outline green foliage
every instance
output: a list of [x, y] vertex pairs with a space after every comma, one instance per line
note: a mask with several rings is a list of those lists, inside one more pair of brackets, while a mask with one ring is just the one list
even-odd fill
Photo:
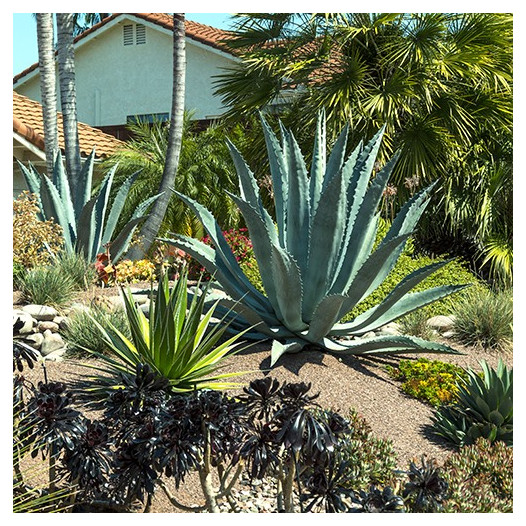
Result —
[[365, 489], [371, 485], [384, 485], [394, 482], [394, 471], [397, 465], [397, 457], [391, 440], [379, 438], [375, 436], [366, 420], [358, 414], [356, 410], [350, 409], [348, 416], [351, 433], [343, 438], [338, 448], [343, 461], [349, 461], [347, 469], [351, 471], [350, 479], [353, 485], [353, 489]]
[[483, 376], [479, 375], [472, 370], [468, 369], [466, 378], [460, 383], [456, 399], [451, 406], [440, 407], [434, 414], [432, 418], [434, 432], [453, 444], [460, 446], [473, 444], [480, 437], [484, 437], [491, 442], [502, 441], [508, 445], [513, 445], [513, 368], [508, 369], [500, 359], [496, 370], [490, 368], [485, 361], [481, 362]]
[[447, 459], [443, 467], [443, 476], [449, 485], [449, 497], [445, 504], [444, 511], [450, 513], [511, 513], [513, 509], [513, 447], [507, 446], [502, 442], [496, 442], [492, 444], [486, 439], [480, 438], [472, 445], [463, 447]]
[[153, 373], [169, 381], [172, 392], [184, 392], [199, 389], [220, 389], [235, 385], [223, 380], [241, 373], [219, 374], [218, 370], [227, 356], [235, 353], [243, 333], [239, 333], [227, 340], [221, 340], [227, 327], [218, 325], [210, 328], [210, 321], [215, 311], [214, 307], [204, 312], [206, 294], [194, 295], [189, 303], [187, 289], [187, 274], [185, 270], [171, 291], [166, 274], [159, 282], [156, 293], [150, 304], [148, 317], [136, 306], [129, 289], [123, 291], [126, 313], [131, 334], [130, 340], [112, 324], [106, 329], [93, 318], [93, 322], [99, 330], [110, 351], [107, 355], [92, 351], [90, 352], [101, 359], [101, 365], [93, 367], [105, 374], [89, 379], [87, 390], [97, 395], [101, 395], [121, 384], [124, 377], [129, 379], [138, 366], [144, 364], [150, 367]]
[[336, 341], [337, 337], [364, 334], [463, 288], [450, 285], [408, 294], [414, 287], [446, 263], [435, 262], [404, 277], [381, 304], [368, 310], [348, 323], [337, 325], [340, 319], [378, 288], [392, 270], [429, 200], [430, 186], [416, 194], [404, 205], [378, 247], [373, 251], [379, 219], [378, 207], [389, 178], [398, 158], [397, 154], [371, 179], [384, 130], [380, 130], [367, 145], [359, 147], [346, 159], [347, 128], [341, 133], [328, 159], [326, 153], [325, 118], [321, 114], [314, 142], [314, 153], [309, 176], [303, 156], [292, 133], [282, 127], [281, 144], [262, 117], [272, 177], [276, 226], [262, 203], [256, 180], [237, 149], [229, 144], [240, 182], [240, 196], [230, 195], [242, 212], [248, 228], [266, 296], [255, 289], [241, 269], [212, 214], [206, 208], [189, 197], [175, 192], [201, 220], [216, 249], [185, 235], [163, 240], [194, 256], [217, 280], [236, 304], [231, 306], [250, 325], [255, 325], [264, 338], [274, 338], [271, 354], [272, 365], [285, 352], [297, 352], [310, 343], [322, 349], [353, 354], [401, 352], [455, 352], [451, 347], [408, 336], [384, 336], [367, 340], [355, 340], [346, 344]]
[[402, 382], [401, 388], [403, 392], [413, 397], [426, 402], [435, 407], [445, 404], [451, 403], [455, 398], [458, 391], [457, 383], [459, 378], [466, 378], [466, 374], [463, 368], [449, 363], [436, 360], [432, 361], [424, 358], [420, 358], [416, 361], [408, 360], [400, 360], [398, 367], [387, 366], [387, 370], [392, 377]]
[[58, 253], [63, 245], [62, 228], [52, 220], [44, 221], [39, 220], [40, 209], [37, 203], [37, 196], [26, 191], [13, 201], [13, 262], [26, 268], [30, 268], [40, 265], [49, 263], [54, 255]]
[[64, 275], [72, 279], [76, 287], [80, 290], [87, 290], [96, 280], [96, 272], [94, 267], [82, 254], [62, 251], [54, 258], [53, 262], [54, 266], [61, 270]]
[[[344, 317], [342, 321], [350, 320], [382, 302], [399, 282], [411, 273], [420, 268], [433, 264], [441, 262], [445, 264], [420, 283], [414, 287], [414, 291], [423, 291], [430, 288], [444, 286], [468, 284], [476, 285], [477, 290], [483, 288], [482, 282], [472, 273], [468, 270], [465, 264], [460, 260], [447, 260], [441, 257], [433, 258], [427, 256], [408, 253], [402, 253], [392, 271], [378, 288]], [[428, 318], [440, 314], [446, 315], [451, 313], [455, 306], [467, 293], [469, 288], [425, 306], [420, 309]]]
[[[334, 139], [345, 121], [350, 118], [353, 132], [348, 145], [353, 149], [362, 137], [371, 138], [379, 126], [386, 124], [386, 139], [378, 154], [382, 163], [397, 150], [401, 151], [400, 161], [394, 171], [392, 183], [397, 190], [399, 203], [414, 190], [414, 183], [424, 184], [439, 179], [430, 212], [419, 225], [419, 237], [438, 254], [463, 255], [489, 271], [489, 280], [510, 283], [512, 276], [513, 251], [512, 188], [513, 16], [509, 13], [252, 13], [238, 15], [236, 31], [229, 42], [242, 61], [219, 76], [217, 93], [221, 95], [232, 119], [236, 120], [268, 105], [280, 113], [285, 123], [299, 135], [300, 146], [307, 152], [304, 137], [310, 137], [315, 127], [316, 113], [323, 108], [328, 114], [328, 138]], [[254, 141], [244, 155], [256, 164], [263, 151], [262, 142]], [[287, 88], [295, 94], [278, 106], [271, 105]], [[452, 239], [462, 251], [453, 250]]]
[[18, 280], [19, 288], [22, 294], [24, 301], [36, 304], [53, 306], [58, 308], [63, 307], [72, 301], [77, 290], [76, 284], [70, 276], [64, 274], [60, 267], [50, 266], [44, 266], [27, 270]]
[[453, 309], [455, 339], [467, 345], [478, 345], [486, 349], [501, 351], [509, 350], [512, 346], [513, 332], [513, 295], [511, 290], [497, 292], [481, 289], [475, 289], [466, 295]]
[[123, 309], [107, 309], [101, 306], [97, 306], [84, 310], [77, 310], [68, 317], [68, 323], [65, 328], [63, 334], [68, 343], [68, 353], [84, 356], [89, 356], [90, 350], [102, 354], [108, 354], [109, 347], [97, 325], [94, 324], [94, 320], [107, 331], [110, 327], [114, 327], [127, 338], [131, 337], [128, 320]]
[[398, 320], [398, 325], [399, 323], [401, 333], [420, 337], [431, 341], [436, 338], [436, 333], [428, 324], [428, 315], [424, 309], [423, 309], [412, 312]]
[[22, 276], [25, 274], [26, 270], [24, 266], [20, 263], [15, 261], [13, 261], [13, 284], [14, 288], [18, 289], [19, 285], [19, 282]]
[[29, 188], [38, 198], [42, 219], [54, 218], [62, 229], [65, 250], [69, 253], [78, 253], [83, 255], [89, 262], [93, 262], [98, 254], [104, 251], [104, 246], [110, 244], [111, 261], [116, 262], [127, 249], [137, 225], [143, 218], [148, 207], [158, 196], [144, 200], [136, 207], [132, 216], [126, 224], [119, 229], [115, 229], [130, 188], [137, 175], [134, 174], [121, 184], [111, 206], [109, 206], [109, 198], [114, 177], [115, 169], [110, 170], [104, 179], [95, 198], [91, 197], [93, 170], [95, 151], [93, 151], [85, 162], [80, 171], [76, 195], [71, 194], [69, 181], [63, 165], [60, 151], [56, 156], [52, 178], [39, 174], [31, 164], [27, 167], [19, 163], [20, 169]]
[[[199, 201], [212, 210], [222, 228], [229, 229], [238, 226], [239, 213], [226, 192], [235, 190], [235, 171], [224, 138], [224, 128], [215, 125], [201, 131], [192, 129], [190, 115], [186, 113], [180, 157], [175, 183], [175, 189]], [[116, 152], [103, 163], [109, 168], [117, 166], [115, 178], [117, 186], [133, 173], [140, 171], [130, 192], [130, 196], [123, 211], [121, 225], [131, 217], [137, 204], [146, 196], [154, 195], [158, 190], [163, 171], [168, 139], [168, 127], [161, 122], [132, 124], [128, 126], [133, 138], [125, 144], [124, 148]], [[204, 233], [201, 225], [193, 213], [176, 198], [172, 196], [158, 235], [164, 235], [168, 232], [182, 233], [190, 236], [201, 237]], [[239, 125], [230, 130], [236, 137], [242, 137], [244, 133]]]

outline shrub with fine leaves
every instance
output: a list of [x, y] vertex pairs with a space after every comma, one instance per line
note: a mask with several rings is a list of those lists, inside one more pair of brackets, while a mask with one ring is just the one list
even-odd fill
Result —
[[50, 262], [52, 255], [57, 254], [62, 246], [63, 242], [62, 233], [62, 228], [52, 220], [42, 221], [38, 219], [39, 209], [36, 196], [26, 191], [13, 201], [13, 262], [30, 268]]

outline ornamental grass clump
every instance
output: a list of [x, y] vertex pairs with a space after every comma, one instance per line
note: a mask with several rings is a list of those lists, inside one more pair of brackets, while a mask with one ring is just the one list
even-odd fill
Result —
[[281, 143], [262, 117], [272, 178], [276, 224], [263, 205], [256, 180], [238, 150], [230, 143], [230, 148], [239, 179], [240, 195], [230, 195], [245, 218], [265, 293], [255, 288], [241, 268], [212, 214], [198, 202], [175, 191], [200, 219], [212, 242], [213, 248], [200, 241], [181, 235], [161, 240], [184, 250], [201, 263], [231, 298], [222, 300], [223, 308], [232, 308], [236, 313], [235, 327], [255, 326], [261, 339], [273, 338], [271, 357], [273, 365], [284, 352], [299, 352], [308, 344], [327, 351], [343, 352], [355, 355], [406, 352], [456, 353], [451, 347], [410, 336], [381, 336], [363, 340], [342, 341], [341, 337], [360, 336], [458, 290], [463, 286], [442, 286], [411, 293], [412, 289], [447, 262], [441, 261], [419, 268], [401, 280], [381, 303], [372, 307], [348, 322], [338, 323], [341, 318], [378, 288], [389, 275], [429, 201], [432, 185], [415, 194], [402, 208], [379, 245], [374, 248], [381, 213], [379, 209], [383, 193], [398, 158], [397, 154], [372, 177], [384, 127], [364, 146], [360, 143], [346, 159], [347, 127], [341, 133], [327, 159], [325, 121], [321, 115], [318, 124], [310, 173], [297, 143], [291, 132], [282, 127]]

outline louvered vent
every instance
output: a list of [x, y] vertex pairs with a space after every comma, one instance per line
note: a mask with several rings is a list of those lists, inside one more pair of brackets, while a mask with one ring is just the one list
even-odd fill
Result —
[[146, 42], [146, 35], [145, 26], [141, 24], [137, 24], [136, 27], [136, 44], [138, 45], [147, 43]]
[[123, 42], [124, 46], [134, 45], [133, 34], [133, 25], [124, 25], [123, 28]]

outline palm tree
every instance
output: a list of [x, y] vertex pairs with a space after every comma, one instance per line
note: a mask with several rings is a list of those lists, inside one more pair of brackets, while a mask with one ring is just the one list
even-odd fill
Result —
[[[189, 113], [185, 114], [181, 149], [177, 175], [173, 185], [175, 189], [197, 200], [213, 212], [222, 228], [226, 230], [237, 227], [239, 222], [239, 211], [225, 191], [237, 192], [237, 178], [234, 166], [224, 139], [226, 133], [237, 143], [247, 143], [244, 132], [239, 125], [227, 130], [222, 126], [214, 125], [203, 131], [193, 131]], [[117, 164], [114, 187], [119, 188], [121, 182], [139, 170], [139, 175], [130, 191], [122, 217], [123, 225], [128, 221], [138, 203], [146, 197], [157, 194], [162, 179], [168, 142], [168, 128], [165, 123], [157, 122], [152, 123], [138, 122], [128, 126], [132, 139], [126, 143], [125, 147], [116, 152], [102, 163], [106, 170]], [[199, 238], [204, 235], [202, 224], [186, 206], [175, 195], [171, 195], [167, 210], [158, 232], [159, 237], [171, 232], [179, 233]]]
[[53, 173], [53, 161], [55, 156], [55, 152], [58, 151], [58, 137], [57, 114], [56, 88], [55, 73], [53, 15], [50, 13], [36, 13], [39, 64], [41, 97], [43, 114], [44, 136], [47, 173]]
[[76, 195], [77, 180], [81, 165], [80, 158], [80, 151], [78, 135], [77, 104], [76, 96], [75, 67], [73, 41], [74, 13], [56, 13], [57, 25], [57, 52], [59, 75], [60, 97], [63, 121], [66, 167], [69, 178], [72, 194]]
[[[267, 14], [244, 14], [237, 16], [233, 38], [227, 42], [242, 59], [239, 65], [218, 76], [216, 91], [230, 108], [228, 117], [235, 119], [263, 108], [279, 113], [286, 125], [297, 132], [302, 147], [301, 137], [312, 136], [319, 109], [326, 109], [328, 123], [327, 136], [334, 138], [346, 122], [350, 122], [349, 149], [355, 147], [360, 137], [370, 138], [382, 125], [386, 126], [385, 140], [378, 157], [381, 164], [398, 149], [402, 154], [390, 182], [398, 186], [398, 199], [403, 203], [417, 181], [422, 185], [438, 178], [442, 186], [436, 190], [434, 223], [446, 222], [448, 232], [455, 226], [453, 216], [445, 212], [452, 209], [452, 186], [462, 191], [465, 207], [483, 212], [477, 203], [482, 187], [488, 195], [494, 195], [491, 170], [479, 169], [484, 162], [477, 153], [483, 150], [497, 152], [504, 149], [512, 134], [512, 16], [508, 14], [468, 13], [379, 14], [357, 13], [329, 14], [271, 13]], [[489, 255], [483, 241], [492, 237], [479, 231], [475, 234], [477, 250]], [[507, 218], [508, 240], [512, 231], [511, 219]], [[471, 185], [475, 177], [482, 178], [475, 190]], [[471, 218], [471, 222], [479, 224], [483, 219], [480, 215]], [[255, 145], [251, 155], [257, 157], [261, 145]], [[462, 230], [462, 237], [471, 238], [471, 231]], [[492, 156], [492, 162], [504, 162], [503, 158]], [[423, 226], [433, 227], [424, 219]], [[506, 221], [506, 214], [498, 216]]]
[[149, 216], [145, 221], [140, 231], [141, 247], [137, 245], [128, 252], [129, 259], [138, 259], [149, 250], [158, 232], [166, 212], [171, 195], [171, 190], [175, 181], [181, 148], [184, 118], [185, 80], [186, 61], [185, 44], [185, 13], [173, 13], [173, 82], [171, 115], [167, 150], [163, 173], [159, 189], [160, 196], [156, 201]]

